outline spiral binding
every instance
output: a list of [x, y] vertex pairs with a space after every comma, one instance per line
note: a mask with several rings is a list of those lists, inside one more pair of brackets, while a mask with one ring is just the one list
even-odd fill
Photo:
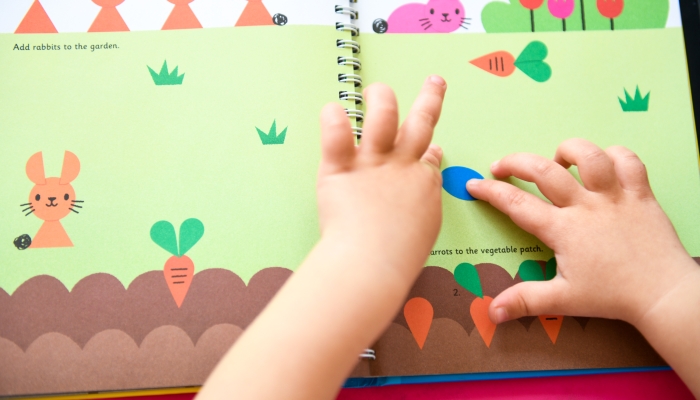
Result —
[[[355, 89], [339, 91], [339, 99], [342, 101], [351, 101], [358, 107], [362, 105], [364, 101], [363, 95], [360, 90], [362, 86], [362, 77], [356, 73], [338, 73], [338, 82], [352, 84]], [[358, 18], [358, 14], [353, 6], [358, 0], [348, 0], [348, 5], [335, 5], [335, 13], [342, 15], [349, 16], [350, 22], [336, 22], [336, 31], [349, 33], [351, 38], [356, 37], [360, 35], [360, 30], [358, 25], [354, 23]], [[359, 58], [354, 56], [360, 53], [360, 46], [357, 41], [350, 39], [336, 39], [336, 47], [344, 49], [351, 49], [353, 56], [339, 56], [336, 63], [340, 66], [351, 66], [354, 71], [360, 71], [362, 66]], [[361, 125], [364, 119], [364, 112], [357, 108], [345, 108], [346, 113], [353, 122], [353, 134], [359, 138], [362, 133]]]

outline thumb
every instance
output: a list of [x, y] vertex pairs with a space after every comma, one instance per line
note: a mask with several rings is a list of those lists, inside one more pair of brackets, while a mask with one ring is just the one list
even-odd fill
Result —
[[489, 308], [489, 316], [492, 321], [497, 324], [525, 316], [554, 315], [560, 315], [567, 314], [568, 308], [568, 291], [566, 281], [556, 276], [553, 280], [544, 282], [523, 282], [515, 285], [507, 289], [498, 295], [492, 302]]

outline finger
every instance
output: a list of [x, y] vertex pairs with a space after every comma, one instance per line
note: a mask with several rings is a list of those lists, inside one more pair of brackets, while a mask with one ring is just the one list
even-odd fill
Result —
[[376, 153], [386, 153], [393, 149], [397, 131], [398, 123], [398, 108], [396, 98], [391, 88], [383, 84], [375, 83], [366, 88], [364, 92], [364, 97], [366, 101], [366, 114], [365, 121], [363, 125], [363, 133], [360, 145], [360, 151]]
[[428, 163], [432, 165], [439, 170], [443, 154], [442, 149], [438, 145], [434, 144], [430, 144], [428, 148], [425, 152], [420, 160]]
[[555, 161], [567, 169], [572, 165], [577, 165], [581, 179], [586, 189], [597, 192], [615, 191], [620, 189], [612, 162], [606, 153], [596, 145], [588, 141], [581, 139], [569, 139], [561, 144], [558, 148], [555, 155]]
[[443, 78], [434, 75], [427, 78], [406, 119], [400, 128], [396, 142], [396, 150], [410, 154], [416, 158], [420, 158], [424, 154], [432, 139], [434, 129], [439, 119], [447, 86]]
[[539, 198], [508, 183], [494, 180], [485, 180], [473, 179], [467, 182], [467, 190], [474, 197], [488, 202], [496, 208], [510, 217], [512, 221], [526, 231], [540, 237], [547, 243], [548, 239], [542, 237], [546, 231], [545, 229], [551, 225], [553, 214], [557, 209]]
[[489, 309], [489, 316], [492, 321], [497, 324], [525, 316], [556, 315], [577, 315], [576, 310], [570, 307], [568, 284], [564, 279], [556, 278], [550, 281], [540, 282], [521, 282], [501, 292], [491, 303]]
[[620, 185], [623, 189], [636, 192], [643, 196], [647, 196], [654, 197], [649, 182], [647, 171], [645, 166], [639, 157], [633, 151], [621, 146], [614, 146], [605, 150], [612, 161], [614, 166], [615, 172], [619, 181]]
[[342, 106], [336, 103], [328, 103], [322, 110], [320, 119], [321, 131], [321, 142], [322, 154], [321, 171], [324, 173], [334, 173], [346, 170], [350, 168], [354, 159], [355, 153], [354, 139], [351, 126], [346, 114]]
[[534, 182], [542, 193], [546, 197], [555, 205], [562, 207], [573, 204], [575, 200], [584, 194], [585, 190], [565, 168], [553, 161], [538, 155], [526, 153], [514, 153], [491, 165], [491, 172], [498, 178], [505, 178], [511, 176], [530, 182]]

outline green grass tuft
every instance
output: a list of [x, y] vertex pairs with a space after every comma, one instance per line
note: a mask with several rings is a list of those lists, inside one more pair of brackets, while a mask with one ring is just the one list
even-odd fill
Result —
[[650, 92], [647, 93], [645, 97], [642, 97], [640, 93], [639, 87], [637, 85], [635, 96], [636, 97], [632, 98], [625, 88], [626, 101], [625, 101], [618, 97], [621, 107], [624, 112], [647, 112], [649, 106]]
[[277, 134], [276, 125], [276, 121], [273, 121], [273, 123], [268, 134], [256, 127], [256, 129], [261, 140], [263, 145], [284, 144], [287, 128], [285, 128], [278, 136]]
[[172, 72], [173, 73], [168, 73], [167, 60], [165, 60], [161, 69], [160, 73], [156, 73], [149, 65], [148, 68], [153, 80], [156, 85], [181, 85], [184, 78], [184, 74], [178, 76], [178, 67], [176, 66]]

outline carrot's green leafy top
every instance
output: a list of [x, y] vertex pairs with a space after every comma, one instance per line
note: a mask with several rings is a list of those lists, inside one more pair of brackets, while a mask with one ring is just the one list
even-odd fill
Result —
[[545, 270], [544, 274], [541, 265], [537, 261], [529, 260], [524, 261], [519, 267], [518, 274], [523, 281], [544, 281], [553, 279], [556, 275], [556, 268], [557, 264], [555, 258], [551, 258], [546, 264]]
[[460, 286], [477, 296], [483, 299], [483, 292], [478, 273], [474, 265], [467, 263], [462, 263], [457, 266], [454, 272], [455, 279]]
[[169, 221], [160, 221], [155, 223], [150, 230], [150, 235], [153, 241], [168, 252], [178, 257], [182, 257], [188, 251], [202, 238], [204, 231], [204, 225], [199, 219], [191, 218], [184, 221], [180, 226], [179, 245], [179, 249], [174, 227]]

